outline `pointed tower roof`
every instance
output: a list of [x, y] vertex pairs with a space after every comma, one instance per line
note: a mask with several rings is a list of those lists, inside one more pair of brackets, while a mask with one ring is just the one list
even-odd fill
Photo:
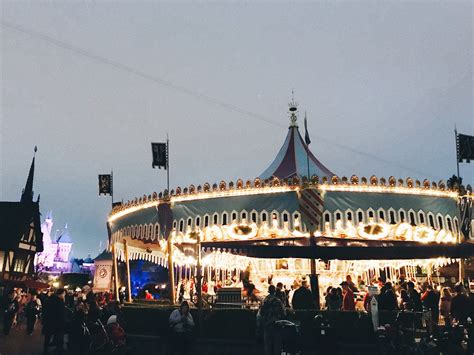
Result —
[[270, 165], [258, 178], [265, 179], [273, 177], [277, 177], [281, 179], [290, 178], [297, 176], [302, 177], [308, 175], [308, 161], [309, 163], [309, 172], [310, 176], [315, 175], [321, 177], [325, 176], [330, 177], [334, 175], [330, 170], [317, 159], [309, 149], [302, 137], [299, 131], [297, 121], [297, 108], [298, 104], [293, 100], [289, 103], [290, 119], [290, 126], [285, 140], [276, 157]]
[[23, 190], [20, 202], [32, 202], [33, 200], [33, 183], [34, 177], [35, 159], [35, 155], [37, 151], [37, 147], [35, 145], [34, 152], [34, 157], [33, 157], [28, 176], [26, 184], [24, 189]]
[[72, 245], [72, 240], [69, 233], [67, 223], [64, 228], [64, 229], [60, 235], [57, 240], [57, 243], [71, 243]]

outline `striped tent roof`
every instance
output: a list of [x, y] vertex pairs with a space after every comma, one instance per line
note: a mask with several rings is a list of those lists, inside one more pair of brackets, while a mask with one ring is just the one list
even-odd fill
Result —
[[328, 178], [334, 175], [331, 171], [316, 158], [305, 143], [300, 133], [295, 120], [290, 126], [286, 138], [275, 159], [270, 165], [258, 178], [265, 179], [275, 177], [282, 179], [287, 178], [291, 178], [297, 176], [302, 177], [308, 175], [307, 151], [308, 153], [309, 163], [309, 176], [316, 175], [320, 177], [327, 176]]

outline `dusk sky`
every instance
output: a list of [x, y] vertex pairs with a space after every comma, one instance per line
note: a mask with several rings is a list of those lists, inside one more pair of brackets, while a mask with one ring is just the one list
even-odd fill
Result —
[[[307, 113], [312, 152], [329, 168], [340, 176], [391, 176], [438, 180], [447, 178], [456, 172], [454, 125], [462, 133], [474, 135], [473, 58], [473, 10], [471, 1], [407, 2], [300, 2], [231, 3], [113, 2], [49, 2], [3, 1], [1, 33], [0, 201], [18, 201], [28, 173], [34, 146], [38, 146], [34, 190], [41, 195], [40, 207], [43, 217], [52, 209], [56, 229], [67, 223], [74, 243], [73, 257], [96, 256], [107, 238], [105, 223], [110, 209], [110, 197], [98, 197], [97, 174], [114, 172], [115, 201], [126, 200], [166, 188], [166, 172], [151, 167], [151, 142], [165, 141], [167, 132], [171, 140], [171, 187], [253, 178], [259, 175], [272, 161], [286, 136], [289, 123], [287, 111], [292, 88], [299, 103], [301, 130], [303, 117]], [[461, 165], [461, 176], [472, 184], [474, 179], [473, 163]]]

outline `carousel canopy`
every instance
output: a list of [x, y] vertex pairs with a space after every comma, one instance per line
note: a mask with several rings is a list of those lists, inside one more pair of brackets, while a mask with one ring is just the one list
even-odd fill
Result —
[[474, 255], [474, 243], [467, 242], [459, 244], [447, 244], [431, 243], [421, 244], [417, 242], [386, 240], [369, 240], [341, 239], [322, 237], [315, 238], [283, 238], [251, 241], [205, 242], [200, 245], [206, 250], [222, 250], [234, 254], [260, 258], [300, 258], [329, 260], [333, 259], [344, 260], [378, 260], [427, 259], [444, 257], [449, 258], [466, 258]]
[[308, 176], [308, 162], [309, 164], [309, 176], [317, 175], [321, 178], [325, 176], [329, 178], [335, 175], [314, 156], [303, 139], [298, 129], [296, 112], [296, 103], [290, 103], [291, 121], [288, 133], [285, 140], [276, 157], [269, 167], [258, 177], [264, 179], [273, 177], [277, 177], [281, 179], [290, 178], [297, 176], [301, 177]]

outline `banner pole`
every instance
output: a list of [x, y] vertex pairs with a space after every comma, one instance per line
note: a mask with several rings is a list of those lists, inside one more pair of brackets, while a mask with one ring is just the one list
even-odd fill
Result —
[[455, 135], [455, 139], [456, 155], [457, 173], [458, 183], [460, 178], [459, 167], [459, 162], [458, 149], [459, 151], [458, 142], [458, 137], [456, 125], [455, 126], [455, 131], [454, 129]]
[[167, 185], [168, 195], [170, 194], [169, 185], [169, 175], [170, 177], [169, 170], [169, 142], [168, 133], [167, 136], [167, 144], [166, 161], [167, 179]]
[[114, 189], [113, 184], [113, 170], [111, 170], [111, 199], [112, 209], [114, 206], [113, 207], [114, 202], [113, 193]]

